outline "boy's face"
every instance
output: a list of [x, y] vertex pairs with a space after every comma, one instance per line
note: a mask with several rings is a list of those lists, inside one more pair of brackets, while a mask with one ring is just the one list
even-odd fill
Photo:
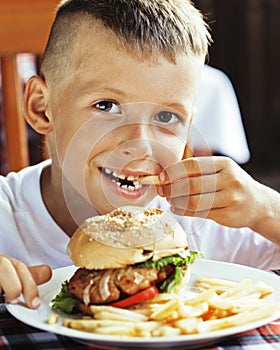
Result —
[[189, 124], [192, 113], [194, 99], [203, 63], [203, 57], [195, 57], [179, 56], [176, 65], [163, 57], [145, 57], [141, 59], [136, 54], [121, 47], [113, 34], [101, 28], [81, 32], [70, 63], [70, 75], [67, 67], [67, 75], [63, 78], [56, 91], [49, 89], [48, 111], [53, 123], [53, 132], [50, 136], [53, 162], [62, 169], [65, 181], [65, 194], [69, 183], [91, 203], [100, 215], [122, 205], [147, 205], [156, 194], [155, 186], [137, 185], [134, 179], [142, 175], [158, 174], [163, 168], [182, 159], [187, 139]]

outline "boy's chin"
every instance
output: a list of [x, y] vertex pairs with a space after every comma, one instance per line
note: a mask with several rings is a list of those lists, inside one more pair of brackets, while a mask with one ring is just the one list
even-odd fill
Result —
[[111, 193], [110, 197], [106, 196], [107, 198], [102, 201], [98, 201], [98, 204], [93, 198], [93, 205], [96, 211], [101, 215], [106, 214], [117, 208], [125, 206], [137, 206], [144, 207], [146, 206], [155, 198], [156, 194], [151, 194], [147, 195], [134, 199], [135, 200], [125, 198], [122, 196], [112, 196], [112, 194]]

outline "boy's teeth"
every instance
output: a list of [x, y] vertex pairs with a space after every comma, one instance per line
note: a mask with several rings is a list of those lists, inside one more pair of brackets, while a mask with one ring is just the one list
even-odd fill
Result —
[[[125, 174], [119, 173], [108, 168], [104, 168], [104, 172], [109, 175], [110, 175], [112, 181], [118, 186], [124, 189], [127, 189], [131, 191], [138, 190], [142, 188], [142, 186], [138, 181], [138, 177], [136, 177], [132, 175], [126, 176]], [[129, 181], [133, 183], [133, 185], [127, 184], [121, 184], [123, 183], [117, 180], [125, 180]]]

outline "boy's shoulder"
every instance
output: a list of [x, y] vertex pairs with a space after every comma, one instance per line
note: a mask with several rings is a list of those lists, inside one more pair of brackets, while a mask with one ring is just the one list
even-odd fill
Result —
[[25, 195], [30, 196], [37, 190], [41, 191], [40, 190], [40, 178], [42, 171], [45, 167], [49, 166], [51, 162], [50, 159], [37, 164], [29, 166], [17, 172], [9, 172], [6, 176], [0, 175], [0, 194], [1, 200], [8, 199], [11, 201], [17, 200], [17, 198]]

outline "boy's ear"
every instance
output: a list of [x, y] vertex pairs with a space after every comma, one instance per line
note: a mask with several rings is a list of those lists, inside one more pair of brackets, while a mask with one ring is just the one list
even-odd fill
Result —
[[25, 88], [24, 103], [24, 110], [25, 118], [27, 122], [34, 130], [43, 135], [47, 134], [53, 130], [52, 122], [48, 116], [46, 111], [48, 102], [48, 90], [46, 85], [44, 81], [38, 76], [32, 76], [28, 81]]

